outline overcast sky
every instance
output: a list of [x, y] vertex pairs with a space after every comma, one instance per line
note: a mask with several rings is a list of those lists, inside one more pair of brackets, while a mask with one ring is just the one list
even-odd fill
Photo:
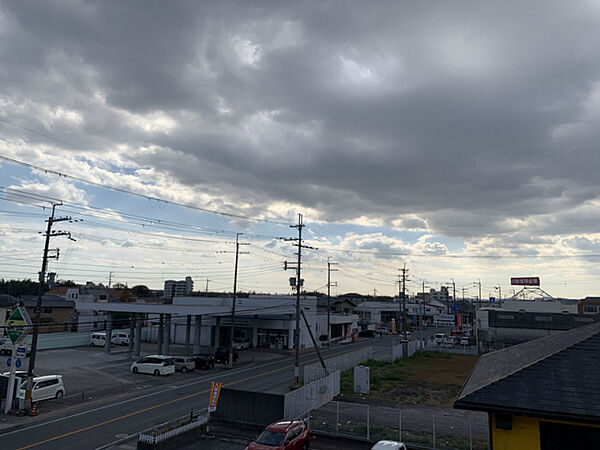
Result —
[[[413, 283], [431, 279], [433, 288], [453, 277], [467, 288], [477, 279], [509, 289], [509, 276], [539, 276], [550, 294], [574, 297], [597, 294], [598, 266], [600, 250], [600, 152], [598, 148], [600, 133], [600, 1], [489, 2], [481, 1], [407, 2], [283, 2], [21, 1], [0, 1], [0, 155], [127, 190], [220, 211], [292, 223], [300, 211], [316, 233], [307, 236], [322, 246], [312, 263], [321, 268], [327, 256], [343, 258], [360, 276], [340, 273], [340, 291], [395, 293], [396, 268], [406, 262], [414, 273]], [[2, 186], [43, 193], [60, 199], [154, 217], [163, 213], [145, 207], [147, 203], [3, 161], [0, 167]], [[229, 221], [172, 207], [170, 217], [234, 232], [262, 233], [266, 226], [246, 221]], [[8, 231], [26, 223], [43, 223], [39, 217], [4, 215], [0, 219], [5, 228], [0, 250], [7, 252], [38, 245], [39, 239]], [[289, 244], [256, 237], [256, 244], [293, 257]], [[272, 272], [263, 288], [286, 292], [286, 274]], [[84, 257], [109, 250], [105, 243], [90, 243], [73, 250]], [[293, 229], [272, 226], [266, 235], [291, 234]], [[22, 211], [24, 206], [2, 201], [2, 211]], [[325, 278], [318, 270], [309, 286], [321, 287]], [[143, 256], [132, 249], [122, 264]], [[80, 278], [65, 263], [64, 277]], [[32, 251], [31, 264], [38, 264], [39, 255]]]

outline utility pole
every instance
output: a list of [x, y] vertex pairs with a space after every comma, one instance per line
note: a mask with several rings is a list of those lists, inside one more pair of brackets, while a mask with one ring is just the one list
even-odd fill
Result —
[[[239, 245], [249, 245], [249, 243], [239, 243], [239, 237], [243, 233], [236, 233], [236, 239], [235, 246], [236, 244], [235, 255], [234, 280], [233, 287], [233, 295], [231, 315], [230, 337], [229, 348], [229, 367], [233, 367], [234, 360], [233, 355], [233, 350], [234, 332], [235, 328], [234, 324], [235, 316], [236, 299], [237, 291], [237, 279], [239, 251]], [[241, 252], [244, 254], [248, 254], [248, 252]]]
[[[453, 303], [456, 303], [456, 290], [455, 279], [451, 277], [453, 289]], [[448, 314], [450, 313], [449, 308], [448, 304], [447, 312]]]
[[112, 275], [115, 273], [112, 271], [109, 272], [108, 285], [108, 289], [112, 288], [111, 287], [112, 279]]
[[298, 223], [295, 225], [290, 225], [290, 228], [296, 228], [298, 231], [298, 238], [286, 238], [285, 241], [297, 241], [294, 246], [298, 247], [297, 258], [296, 263], [284, 262], [284, 270], [295, 268], [296, 270], [296, 276], [295, 283], [291, 285], [296, 288], [296, 315], [294, 335], [295, 360], [294, 375], [294, 382], [295, 386], [299, 386], [299, 361], [300, 339], [300, 300], [301, 286], [303, 285], [303, 281], [301, 278], [301, 252], [302, 248], [315, 249], [314, 247], [308, 246], [302, 244], [302, 230], [304, 227], [302, 214], [298, 214]]
[[209, 281], [208, 276], [206, 280], [205, 293], [208, 294], [208, 287]]
[[403, 268], [399, 269], [402, 273], [401, 281], [399, 280], [399, 311], [402, 318], [402, 329], [406, 338], [407, 325], [406, 320], [406, 303], [405, 299], [406, 295], [405, 296], [406, 281], [408, 270], [406, 267], [406, 264], [404, 264]]
[[62, 205], [62, 203], [52, 203], [52, 214], [47, 220], [47, 227], [45, 235], [45, 241], [42, 264], [41, 270], [39, 274], [39, 279], [38, 296], [35, 310], [33, 334], [32, 339], [32, 345], [28, 367], [27, 380], [27, 384], [25, 396], [25, 408], [28, 413], [31, 409], [32, 397], [33, 376], [37, 352], [37, 347], [42, 306], [42, 299], [47, 268], [48, 259], [58, 259], [58, 253], [53, 256], [48, 256], [50, 238], [58, 236], [66, 236], [71, 240], [75, 241], [69, 232], [63, 231], [52, 231], [53, 224], [57, 222], [68, 221], [73, 222], [72, 217], [66, 217], [54, 218], [56, 206]]
[[[337, 263], [330, 262], [330, 258], [329, 256], [327, 261], [328, 279], [327, 283], [328, 293], [328, 299], [327, 322], [327, 330], [328, 344], [331, 348], [331, 338], [330, 325], [331, 303], [330, 289], [331, 287], [331, 271], [337, 271], [337, 269], [331, 269], [331, 265], [336, 265]], [[334, 284], [337, 286], [337, 283]]]
[[423, 279], [422, 282], [422, 296], [423, 294], [422, 303], [422, 309], [421, 322], [421, 326], [423, 326], [424, 319], [425, 315], [425, 279]]

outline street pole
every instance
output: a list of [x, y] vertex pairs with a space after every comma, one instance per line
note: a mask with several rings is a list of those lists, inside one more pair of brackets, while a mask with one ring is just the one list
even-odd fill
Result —
[[331, 265], [338, 264], [330, 262], [330, 257], [328, 257], [327, 265], [328, 267], [328, 279], [327, 283], [328, 293], [328, 298], [327, 321], [327, 330], [328, 344], [331, 348], [331, 331], [330, 324], [331, 304], [331, 298], [330, 294], [331, 282], [331, 271], [335, 271], [337, 269], [331, 269]]
[[49, 247], [50, 238], [54, 236], [67, 236], [73, 240], [68, 232], [60, 232], [52, 233], [52, 227], [54, 223], [67, 220], [72, 221], [71, 217], [54, 218], [56, 206], [62, 205], [62, 203], [52, 203], [52, 215], [47, 220], [47, 227], [45, 235], [45, 242], [41, 270], [39, 274], [39, 282], [37, 299], [35, 311], [33, 332], [32, 341], [32, 345], [28, 367], [27, 380], [27, 385], [25, 395], [25, 410], [31, 411], [31, 399], [33, 380], [37, 351], [37, 347], [42, 306], [42, 299], [47, 268]]
[[[297, 387], [299, 383], [299, 373], [300, 375], [299, 362], [300, 336], [300, 316], [301, 312], [300, 307], [300, 301], [301, 287], [303, 283], [301, 276], [301, 249], [304, 248], [317, 250], [316, 248], [302, 244], [302, 230], [305, 225], [303, 223], [303, 215], [298, 213], [298, 221], [297, 225], [290, 225], [291, 228], [296, 228], [298, 231], [298, 238], [282, 238], [287, 241], [298, 241], [293, 245], [298, 247], [297, 258], [297, 262], [292, 262], [284, 261], [284, 270], [295, 268], [296, 272], [295, 289], [296, 287], [296, 315], [294, 335], [295, 360], [294, 369], [294, 383]], [[293, 280], [293, 276], [290, 281], [290, 284]], [[290, 285], [294, 288], [294, 283]]]
[[234, 362], [233, 353], [233, 345], [235, 325], [234, 326], [237, 289], [237, 284], [238, 262], [240, 252], [239, 251], [239, 246], [241, 245], [239, 242], [239, 236], [244, 233], [236, 233], [236, 240], [234, 277], [233, 290], [233, 296], [231, 316], [230, 338], [229, 347], [229, 367], [233, 367]]
[[408, 271], [407, 267], [406, 269], [406, 264], [404, 264], [404, 266], [402, 270], [403, 275], [402, 276], [402, 303], [403, 313], [402, 317], [403, 321], [403, 330], [405, 333], [405, 337], [406, 335], [407, 330], [406, 315], [406, 275]]
[[300, 328], [300, 302], [301, 280], [301, 260], [302, 238], [302, 229], [304, 226], [302, 223], [303, 214], [298, 214], [298, 224], [295, 226], [298, 230], [298, 240], [297, 265], [296, 272], [297, 270], [296, 285], [296, 308], [295, 339], [295, 353], [294, 376], [294, 385], [299, 386], [299, 370]]

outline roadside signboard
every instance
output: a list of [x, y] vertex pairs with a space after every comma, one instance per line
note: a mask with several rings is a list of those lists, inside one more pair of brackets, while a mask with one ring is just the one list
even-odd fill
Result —
[[512, 277], [511, 280], [511, 285], [530, 286], [540, 286], [540, 278], [538, 277]]
[[28, 333], [32, 323], [25, 308], [21, 307], [17, 307], [11, 314], [7, 320], [6, 324], [6, 328], [9, 338], [13, 344], [17, 344], [21, 342]]
[[18, 346], [16, 350], [16, 354], [17, 358], [25, 358], [26, 356], [26, 354], [27, 348], [25, 347]]
[[209, 413], [212, 412], [216, 411], [221, 388], [223, 383], [219, 382], [212, 382], [212, 385], [210, 395], [208, 410]]
[[435, 326], [444, 327], [454, 327], [455, 325], [455, 316], [450, 314], [436, 314], [438, 315], [434, 315], [434, 324]]

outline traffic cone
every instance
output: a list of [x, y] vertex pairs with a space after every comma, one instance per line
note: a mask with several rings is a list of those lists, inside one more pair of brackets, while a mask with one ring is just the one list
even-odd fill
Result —
[[32, 407], [31, 409], [30, 416], [37, 416], [37, 401], [36, 403], [32, 403]]

